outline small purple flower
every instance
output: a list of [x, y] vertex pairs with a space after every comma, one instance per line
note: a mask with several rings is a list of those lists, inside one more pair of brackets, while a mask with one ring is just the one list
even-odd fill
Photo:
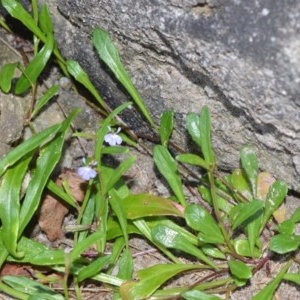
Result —
[[120, 145], [122, 142], [122, 138], [118, 134], [121, 130], [120, 126], [116, 132], [109, 132], [109, 133], [105, 135], [104, 140], [107, 143], [111, 146], [113, 146]]
[[84, 167], [79, 167], [77, 171], [78, 175], [83, 179], [88, 181], [89, 180], [96, 177], [97, 173], [94, 169], [89, 166], [82, 166]]

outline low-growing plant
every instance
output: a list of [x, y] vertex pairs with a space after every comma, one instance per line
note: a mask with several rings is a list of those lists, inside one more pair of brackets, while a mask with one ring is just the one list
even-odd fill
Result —
[[[129, 77], [107, 32], [97, 28], [93, 33], [92, 41], [99, 56], [129, 93], [133, 101], [112, 109], [103, 100], [85, 72], [76, 61], [63, 59], [55, 43], [51, 18], [46, 5], [39, 8], [36, 1], [32, 1], [32, 14], [28, 13], [17, 0], [2, 0], [2, 5], [10, 15], [20, 21], [32, 32], [34, 39], [34, 56], [26, 67], [17, 62], [3, 66], [0, 72], [0, 87], [2, 92], [18, 94], [31, 93], [33, 99], [24, 125], [28, 126], [59, 90], [59, 86], [52, 86], [37, 100], [38, 79], [50, 60], [60, 66], [63, 73], [84, 86], [98, 102], [104, 117], [94, 135], [75, 132], [72, 137], [94, 139], [95, 144], [93, 156], [84, 158], [78, 173], [87, 183], [83, 202], [79, 204], [69, 190], [67, 185], [59, 186], [52, 181], [52, 172], [61, 160], [66, 136], [72, 122], [81, 111], [75, 110], [60, 124], [54, 125], [38, 133], [34, 132], [0, 160], [0, 217], [1, 221], [0, 238], [0, 266], [11, 263], [32, 265], [32, 276], [1, 275], [0, 290], [16, 299], [70, 299], [70, 287], [74, 288], [76, 299], [82, 299], [87, 282], [111, 286], [114, 299], [229, 299], [232, 292], [249, 284], [254, 275], [276, 255], [282, 259], [282, 268], [265, 287], [255, 295], [252, 299], [271, 299], [282, 280], [300, 284], [300, 274], [288, 272], [292, 262], [297, 263], [294, 254], [300, 243], [300, 237], [294, 233], [297, 224], [300, 220], [300, 208], [296, 210], [289, 219], [278, 218], [288, 190], [284, 181], [274, 179], [272, 184], [266, 184], [264, 178], [271, 175], [259, 171], [258, 159], [250, 146], [243, 147], [240, 152], [241, 167], [226, 175], [220, 174], [211, 141], [211, 123], [209, 110], [205, 105], [199, 113], [188, 113], [186, 120], [186, 130], [198, 150], [193, 153], [182, 152], [172, 155], [173, 111], [167, 111], [162, 114], [159, 126], [156, 126], [148, 110]], [[167, 198], [148, 193], [133, 194], [124, 179], [124, 175], [136, 161], [129, 148], [140, 143], [133, 132], [129, 131], [118, 115], [131, 105], [137, 105], [143, 115], [160, 137], [160, 144], [153, 147], [153, 161], [170, 188], [171, 196]], [[45, 190], [49, 190], [76, 212], [76, 224], [65, 230], [72, 232], [73, 244], [71, 249], [49, 248], [41, 243], [27, 237], [24, 233], [38, 208]], [[136, 271], [130, 243], [131, 237], [137, 235], [146, 240], [168, 259], [168, 263], [161, 263]], [[199, 280], [192, 281], [187, 285], [174, 287], [166, 285], [173, 278], [191, 272], [197, 272]], [[121, 154], [126, 157], [114, 168], [104, 163], [103, 156]], [[189, 199], [190, 179], [196, 189], [193, 204]], [[46, 268], [57, 274], [55, 278], [42, 274], [40, 267]], [[51, 287], [51, 283], [61, 281], [63, 292]], [[17, 67], [22, 73], [12, 85]], [[24, 186], [25, 178], [28, 174], [31, 178], [28, 185]], [[108, 255], [106, 251], [110, 243], [113, 248]], [[1, 25], [8, 29], [2, 20]], [[94, 255], [87, 255], [92, 250]]]

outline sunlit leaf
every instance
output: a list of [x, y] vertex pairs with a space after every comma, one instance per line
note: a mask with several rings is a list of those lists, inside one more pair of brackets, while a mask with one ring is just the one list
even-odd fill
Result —
[[181, 162], [184, 163], [190, 164], [191, 165], [195, 165], [203, 168], [207, 170], [209, 169], [209, 167], [207, 163], [206, 163], [204, 159], [203, 159], [197, 155], [189, 153], [184, 153], [176, 156], [176, 159]]
[[217, 296], [213, 295], [204, 293], [204, 292], [197, 290], [189, 290], [182, 293], [181, 294], [182, 297], [186, 300], [220, 300], [222, 299]]
[[141, 281], [135, 282], [125, 282], [120, 288], [120, 292], [123, 300], [132, 299], [138, 300], [139, 299], [145, 299], [151, 296], [160, 286], [171, 278], [182, 272], [191, 270], [196, 269], [201, 269], [201, 265], [177, 264], [158, 264], [151, 267], [138, 271], [138, 276]]
[[168, 248], [177, 249], [194, 256], [196, 257], [208, 265], [214, 268], [216, 268], [216, 267], [213, 262], [208, 259], [201, 250], [196, 247], [192, 244], [178, 232], [166, 226], [162, 225], [158, 225], [153, 228], [152, 228], [151, 232], [153, 239]]
[[144, 217], [149, 216], [161, 216], [170, 215], [182, 217], [183, 212], [178, 209], [179, 205], [175, 202], [168, 199], [153, 195], [149, 194], [137, 194], [139, 195], [130, 194], [129, 196], [122, 200], [122, 205], [124, 206], [127, 216], [127, 218], [132, 219]]
[[200, 147], [201, 147], [201, 141], [200, 122], [200, 117], [198, 114], [194, 113], [188, 113], [186, 120], [186, 127], [190, 135], [195, 143]]
[[53, 25], [51, 17], [49, 12], [48, 7], [46, 4], [43, 4], [40, 9], [39, 22], [40, 27], [45, 34], [52, 33], [53, 33], [54, 29], [53, 30]]
[[251, 268], [247, 266], [244, 262], [235, 260], [230, 260], [228, 263], [231, 274], [236, 277], [240, 279], [249, 279], [252, 277], [252, 273]]
[[245, 172], [247, 176], [251, 186], [253, 195], [255, 199], [257, 196], [257, 190], [258, 170], [258, 161], [255, 153], [253, 149], [249, 146], [246, 146], [242, 148], [240, 152], [241, 162], [243, 169]]

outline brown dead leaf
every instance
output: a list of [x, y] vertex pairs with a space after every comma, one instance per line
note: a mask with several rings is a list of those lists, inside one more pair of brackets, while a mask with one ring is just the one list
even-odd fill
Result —
[[23, 265], [8, 263], [6, 263], [2, 269], [1, 272], [1, 276], [9, 275], [18, 276], [22, 276], [31, 277], [30, 274], [32, 273], [32, 269], [30, 265]]
[[[47, 193], [44, 198], [40, 210], [38, 222], [41, 229], [47, 236], [50, 241], [54, 241], [63, 237], [63, 233], [62, 224], [65, 217], [69, 210], [68, 206], [62, 202], [56, 199], [52, 194]], [[62, 181], [66, 181], [69, 187], [71, 193], [75, 200], [79, 202], [82, 202], [84, 198], [86, 187], [86, 182], [79, 177], [75, 171], [69, 169], [65, 169], [55, 182], [57, 185], [62, 186]]]

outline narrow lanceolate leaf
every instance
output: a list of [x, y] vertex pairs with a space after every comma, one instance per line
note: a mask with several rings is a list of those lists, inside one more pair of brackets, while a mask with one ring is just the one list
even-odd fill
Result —
[[3, 174], [7, 169], [8, 168], [14, 164], [23, 157], [25, 156], [33, 150], [36, 149], [41, 146], [46, 142], [51, 140], [61, 127], [61, 124], [56, 124], [33, 136], [21, 144], [11, 151], [0, 160], [0, 176], [4, 175]]
[[266, 199], [265, 204], [264, 223], [268, 221], [271, 216], [282, 203], [284, 200], [287, 194], [288, 190], [286, 183], [282, 181], [278, 180], [277, 180], [271, 186]]
[[38, 113], [47, 103], [54, 95], [56, 95], [59, 89], [59, 86], [57, 85], [53, 85], [53, 86], [49, 88], [41, 98], [40, 98], [35, 106], [33, 111], [31, 115], [31, 118], [35, 117]]
[[202, 251], [192, 244], [184, 237], [181, 234], [167, 226], [161, 225], [157, 225], [152, 228], [151, 233], [153, 239], [161, 244], [166, 247], [179, 250], [194, 256], [206, 264], [211, 267], [216, 268], [216, 267], [213, 262], [208, 259], [204, 254]]
[[273, 296], [281, 281], [283, 280], [284, 276], [288, 270], [291, 265], [291, 262], [289, 262], [285, 265], [284, 265], [278, 274], [271, 282], [267, 284], [267, 286], [263, 288], [260, 292], [253, 297], [252, 300], [272, 300], [273, 298]]
[[17, 245], [19, 228], [20, 198], [20, 194], [22, 186], [23, 179], [27, 170], [30, 161], [32, 157], [32, 153], [7, 170], [3, 177], [0, 190], [0, 214], [2, 226], [2, 232], [3, 242], [10, 255], [20, 258], [24, 253], [17, 253]]
[[97, 51], [99, 56], [105, 63], [109, 67], [116, 77], [126, 89], [145, 117], [151, 125], [155, 125], [148, 110], [138, 92], [132, 82], [120, 59], [117, 48], [114, 45], [110, 38], [108, 33], [102, 29], [96, 28], [93, 33], [93, 43]]
[[44, 285], [35, 280], [32, 280], [24, 276], [3, 276], [2, 279], [7, 285], [11, 286], [14, 290], [25, 293], [26, 294], [32, 296], [30, 297], [26, 297], [26, 299], [38, 299], [51, 300], [49, 299], [56, 300], [62, 300], [65, 298], [59, 293], [58, 293]]
[[206, 170], [210, 169], [209, 168], [209, 166], [206, 161], [197, 155], [189, 153], [184, 153], [176, 156], [176, 160], [180, 161], [178, 162], [186, 163], [192, 165], [198, 166], [203, 168]]
[[161, 117], [160, 124], [159, 132], [161, 140], [161, 143], [163, 146], [167, 146], [169, 140], [172, 133], [174, 124], [173, 125], [173, 120], [174, 112], [169, 110], [164, 112], [163, 113]]
[[201, 141], [200, 122], [200, 117], [198, 114], [194, 113], [190, 113], [187, 115], [186, 122], [186, 127], [190, 135], [195, 143], [200, 147], [201, 147]]
[[163, 284], [171, 278], [182, 272], [191, 270], [196, 269], [201, 269], [202, 267], [201, 265], [175, 264], [157, 264], [157, 265], [138, 271], [138, 276], [141, 281], [135, 282], [125, 282], [120, 288], [120, 292], [123, 299], [147, 299]]
[[11, 84], [14, 76], [15, 69], [17, 68], [18, 64], [19, 63], [10, 63], [3, 66], [0, 72], [0, 86], [1, 90], [5, 93], [7, 93], [9, 92], [11, 88]]
[[220, 229], [216, 222], [208, 211], [199, 205], [195, 204], [191, 204], [186, 207], [185, 212], [185, 218], [187, 223], [191, 228], [200, 232], [202, 234], [198, 237], [201, 238], [201, 242], [208, 243], [224, 243], [224, 238]]
[[180, 209], [179, 204], [166, 198], [161, 197], [149, 194], [137, 194], [139, 195], [130, 194], [124, 199], [122, 199], [122, 204], [125, 210], [128, 219], [133, 219], [142, 218], [148, 216], [168, 216], [166, 215], [182, 217], [182, 212]]
[[187, 205], [186, 204], [185, 198], [183, 192], [182, 182], [180, 177], [178, 173], [178, 167], [177, 163], [170, 154], [168, 150], [163, 146], [161, 145], [157, 145], [154, 149], [153, 155], [154, 161], [161, 174], [162, 174], [170, 186], [173, 191], [175, 195], [183, 206]]
[[198, 299], [205, 300], [221, 300], [221, 298], [217, 296], [209, 294], [207, 294], [201, 291], [197, 290], [189, 290], [180, 294], [185, 300], [200, 300]]
[[17, 19], [21, 22], [35, 35], [40, 39], [45, 42], [45, 37], [43, 33], [36, 24], [34, 20], [31, 15], [27, 12], [19, 2], [20, 1], [12, 0], [3, 0], [1, 1], [3, 6], [8, 12], [11, 16]]
[[28, 65], [24, 71], [25, 74], [22, 74], [20, 78], [18, 80], [15, 89], [15, 93], [17, 94], [21, 94], [28, 90], [27, 89], [31, 87], [32, 84], [35, 84], [39, 76], [45, 68], [46, 65], [52, 53], [54, 45], [54, 38], [52, 34], [49, 34], [46, 39], [45, 45], [43, 47], [40, 51], [33, 59]]
[[68, 129], [75, 116], [81, 111], [77, 109], [73, 111], [70, 115], [61, 125], [60, 131], [57, 133], [53, 139], [41, 149], [39, 158], [37, 160], [36, 164], [36, 168], [34, 172], [31, 180], [27, 189], [26, 195], [23, 201], [20, 213], [20, 227], [19, 236], [21, 234], [27, 225], [30, 221], [40, 203], [41, 196], [50, 176], [61, 157], [64, 143], [64, 139]]
[[81, 67], [78, 62], [77, 62], [73, 60], [69, 60], [65, 62], [67, 67], [68, 72], [92, 94], [106, 112], [108, 112], [108, 108], [107, 105], [101, 97], [98, 92], [94, 86], [91, 82], [87, 74]]
[[40, 27], [45, 34], [52, 33], [53, 33], [53, 25], [51, 17], [49, 12], [48, 7], [46, 4], [43, 4], [40, 9], [39, 22]]
[[200, 129], [201, 133], [200, 137], [201, 143], [201, 148], [205, 161], [209, 164], [214, 164], [215, 162], [215, 158], [211, 143], [211, 126], [210, 115], [209, 110], [207, 106], [204, 106], [201, 111], [200, 118]]
[[246, 174], [252, 189], [252, 192], [255, 199], [257, 196], [257, 191], [258, 169], [258, 161], [255, 153], [251, 147], [250, 146], [246, 146], [241, 149], [241, 150], [240, 154], [242, 167]]

